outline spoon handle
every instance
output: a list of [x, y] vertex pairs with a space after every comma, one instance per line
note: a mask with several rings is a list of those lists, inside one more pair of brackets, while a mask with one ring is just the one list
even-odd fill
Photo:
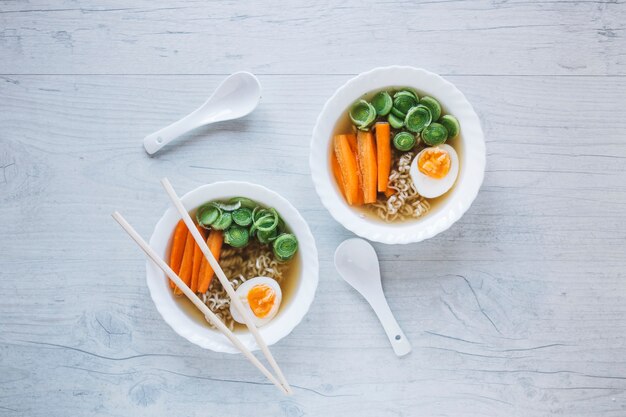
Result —
[[367, 298], [368, 303], [370, 304], [380, 321], [385, 331], [394, 351], [397, 356], [403, 356], [409, 353], [412, 349], [410, 344], [392, 313], [385, 298], [381, 291], [381, 296], [375, 296]]
[[163, 147], [178, 137], [196, 128], [201, 124], [198, 119], [197, 111], [195, 111], [183, 118], [153, 133], [146, 136], [143, 141], [146, 152], [151, 155], [159, 151]]

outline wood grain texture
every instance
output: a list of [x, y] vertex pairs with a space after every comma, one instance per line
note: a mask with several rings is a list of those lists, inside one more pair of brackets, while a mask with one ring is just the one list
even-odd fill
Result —
[[349, 74], [392, 63], [420, 66], [442, 74], [542, 74], [585, 75], [626, 74], [624, 1], [620, 0], [570, 0], [560, 1], [496, 0], [380, 1], [365, 5], [360, 0], [307, 2], [213, 2], [178, 0], [163, 2], [145, 1], [67, 1], [4, 2], [0, 20], [0, 43], [3, 47], [1, 73], [106, 73], [132, 74], [143, 73], [231, 73], [234, 68], [248, 69], [258, 73]]
[[[625, 416], [626, 408], [626, 90], [623, 39], [624, 5], [618, 2], [439, 2], [378, 4], [371, 6], [295, 3], [291, 7], [192, 2], [151, 3], [25, 2], [0, 2], [0, 228], [0, 410], [0, 416], [137, 415], [416, 416]], [[389, 303], [415, 350], [408, 357], [396, 359], [373, 313], [337, 275], [331, 262], [335, 247], [349, 235], [322, 207], [309, 179], [308, 148], [313, 124], [326, 98], [355, 72], [383, 63], [413, 63], [446, 73], [476, 107], [487, 137], [488, 161], [484, 187], [469, 212], [447, 232], [420, 244], [390, 247], [376, 244]], [[240, 357], [203, 351], [180, 338], [161, 320], [148, 295], [143, 256], [108, 215], [118, 208], [145, 237], [169, 204], [157, 180], [166, 175], [180, 192], [220, 179], [252, 180], [281, 192], [301, 211], [316, 237], [320, 256], [320, 283], [313, 307], [299, 327], [272, 349], [297, 394], [285, 398]], [[261, 106], [246, 119], [196, 131], [151, 159], [143, 151], [140, 139], [199, 105], [227, 72], [244, 67], [258, 71], [264, 90]], [[49, 33], [66, 30], [74, 45], [61, 48]], [[421, 30], [421, 37], [440, 42], [419, 48], [410, 29]], [[604, 42], [597, 36], [602, 22], [615, 33]], [[515, 26], [480, 34], [471, 28]], [[415, 22], [403, 10], [425, 13]], [[155, 28], [190, 33], [153, 34]], [[563, 30], [529, 25], [552, 22]], [[162, 58], [152, 49], [158, 45], [166, 49]], [[431, 54], [415, 56], [411, 48]], [[368, 47], [382, 55], [363, 53]]]

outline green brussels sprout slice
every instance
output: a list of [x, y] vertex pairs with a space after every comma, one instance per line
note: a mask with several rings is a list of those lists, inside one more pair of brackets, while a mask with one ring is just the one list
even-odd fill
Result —
[[428, 126], [422, 131], [421, 136], [425, 143], [431, 146], [442, 144], [447, 140], [448, 136], [448, 132], [442, 124], [434, 122], [436, 123], [432, 123]]
[[419, 104], [420, 100], [419, 96], [416, 90], [412, 88], [406, 88], [403, 92], [411, 94], [415, 97], [415, 99]]
[[207, 203], [198, 208], [196, 215], [196, 219], [198, 224], [202, 227], [208, 229], [218, 218], [222, 213], [221, 209], [217, 207], [214, 203]]
[[261, 231], [257, 232], [257, 237], [258, 241], [262, 244], [266, 244], [272, 242], [277, 238], [278, 234], [278, 228], [268, 232], [263, 232]]
[[268, 232], [277, 228], [279, 220], [279, 216], [275, 209], [272, 208], [269, 210], [269, 214], [263, 217], [254, 223], [257, 230], [264, 232]]
[[389, 114], [387, 119], [391, 127], [395, 129], [399, 129], [403, 127], [404, 125], [404, 118], [399, 118], [392, 114]]
[[240, 248], [244, 247], [248, 244], [249, 240], [249, 232], [247, 228], [237, 225], [233, 225], [224, 232], [224, 242], [232, 247], [236, 248]]
[[293, 258], [298, 248], [298, 243], [297, 239], [293, 234], [283, 233], [274, 240], [273, 245], [273, 251], [276, 257], [280, 261], [287, 261]]
[[353, 123], [360, 129], [365, 129], [375, 120], [376, 116], [376, 110], [371, 104], [366, 101], [361, 99], [354, 104], [349, 113], [349, 115]]
[[237, 225], [244, 226], [249, 226], [252, 222], [252, 210], [246, 207], [242, 207], [232, 212], [232, 216], [233, 220]]
[[443, 125], [446, 129], [448, 133], [448, 137], [452, 139], [453, 138], [457, 137], [460, 131], [460, 126], [458, 120], [454, 116], [450, 115], [443, 115], [439, 121], [439, 123]]
[[249, 209], [251, 210], [257, 207], [257, 203], [250, 199], [245, 197], [232, 197], [228, 202], [228, 203], [233, 204], [239, 203], [240, 207], [244, 207]]
[[375, 110], [378, 116], [385, 116], [391, 111], [393, 103], [392, 99], [388, 92], [382, 91], [375, 95], [372, 99], [371, 103]]
[[393, 107], [394, 108], [406, 115], [406, 114], [411, 108], [416, 106], [418, 103], [416, 96], [412, 92], [406, 91], [400, 91], [394, 94]]
[[225, 211], [231, 212], [241, 207], [241, 202], [237, 201], [238, 202], [230, 203], [216, 202], [212, 203], [214, 204], [222, 210]]
[[414, 135], [408, 132], [399, 132], [394, 136], [393, 143], [394, 147], [400, 151], [406, 152], [411, 150], [418, 143]]
[[406, 128], [410, 131], [416, 133], [420, 132], [427, 126], [432, 122], [432, 116], [429, 109], [421, 104], [411, 109], [410, 109], [406, 116], [405, 120]]
[[262, 217], [263, 217], [269, 213], [269, 210], [258, 206], [253, 209], [252, 214], [253, 222], [255, 222]]
[[220, 230], [224, 230], [228, 228], [232, 223], [232, 214], [229, 212], [222, 212], [215, 222], [213, 222], [211, 226], [213, 229]]
[[257, 213], [253, 213], [253, 223], [250, 230], [250, 234], [254, 235], [258, 232], [268, 233], [277, 229], [280, 223], [280, 217], [274, 208], [268, 209], [270, 210], [264, 209], [259, 210]]
[[435, 121], [439, 119], [441, 115], [441, 111], [442, 111], [440, 103], [435, 99], [429, 96], [426, 96], [421, 99], [420, 104], [426, 106], [430, 111], [432, 116], [432, 120]]
[[404, 119], [406, 116], [407, 115], [394, 107], [393, 106], [390, 113], [400, 119], [404, 120]]

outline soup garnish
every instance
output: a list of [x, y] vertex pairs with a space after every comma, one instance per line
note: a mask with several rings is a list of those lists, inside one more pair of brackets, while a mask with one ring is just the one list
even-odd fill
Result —
[[[435, 98], [427, 95], [420, 97], [416, 91], [410, 88], [389, 88], [367, 94], [351, 105], [336, 127], [332, 141], [331, 168], [341, 194], [350, 206], [361, 208], [388, 222], [419, 218], [428, 213], [437, 198], [447, 193], [455, 183], [459, 170], [459, 160], [455, 143], [445, 143], [459, 136], [460, 128], [458, 120], [450, 114], [445, 114], [439, 101]], [[345, 124], [346, 118], [352, 126]]]
[[373, 97], [371, 104], [372, 104], [378, 116], [386, 116], [391, 110], [393, 103], [392, 99], [388, 92], [384, 91], [381, 91]]
[[432, 146], [438, 145], [444, 143], [448, 137], [448, 133], [446, 128], [442, 124], [436, 123], [430, 123], [422, 132], [421, 136], [425, 143]]

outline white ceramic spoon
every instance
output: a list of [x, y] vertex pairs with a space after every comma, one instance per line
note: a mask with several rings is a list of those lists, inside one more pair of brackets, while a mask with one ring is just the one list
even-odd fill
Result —
[[383, 292], [377, 254], [371, 244], [362, 239], [354, 238], [347, 240], [340, 244], [336, 250], [334, 260], [337, 269], [342, 278], [362, 295], [369, 303], [378, 317], [397, 356], [403, 356], [411, 352], [411, 346], [394, 317], [388, 305]]
[[198, 127], [222, 121], [232, 120], [246, 116], [256, 108], [260, 100], [261, 92], [261, 87], [257, 77], [248, 72], [237, 72], [225, 79], [203, 105], [182, 119], [144, 138], [144, 146], [148, 154], [154, 154], [164, 146], [180, 136]]

